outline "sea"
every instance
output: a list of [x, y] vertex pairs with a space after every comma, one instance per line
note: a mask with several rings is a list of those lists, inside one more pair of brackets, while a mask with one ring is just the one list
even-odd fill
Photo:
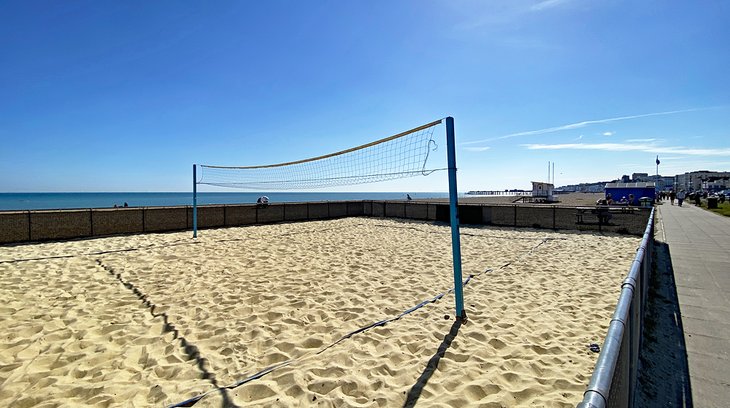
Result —
[[[83, 192], [72, 192], [70, 193], [0, 193], [0, 211], [19, 210], [66, 209], [109, 208], [116, 206], [121, 207], [126, 203], [129, 207], [173, 206], [192, 205], [192, 193], [188, 192]], [[229, 192], [199, 192], [197, 198], [198, 205], [215, 204], [253, 204], [261, 196], [268, 196], [270, 203], [283, 202], [306, 202], [360, 200], [405, 200], [408, 194], [414, 199], [441, 198], [447, 198], [449, 193], [443, 192], [412, 193], [398, 192]]]

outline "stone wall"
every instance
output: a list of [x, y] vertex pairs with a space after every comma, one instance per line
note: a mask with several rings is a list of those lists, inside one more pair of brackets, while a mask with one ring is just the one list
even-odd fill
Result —
[[[33, 211], [0, 211], [0, 244], [138, 233], [188, 230], [192, 229], [192, 207], [188, 206], [173, 207], [158, 207]], [[381, 217], [450, 222], [449, 204], [414, 201], [349, 201], [343, 202], [279, 203], [266, 206], [246, 205], [214, 205], [198, 206], [198, 229], [270, 223], [328, 219], [355, 216]], [[459, 209], [460, 224], [491, 225], [505, 227], [520, 227], [614, 232], [638, 235], [643, 234], [650, 208], [611, 208], [611, 220], [606, 223], [599, 222], [597, 214], [589, 207], [578, 208], [540, 205], [510, 205], [460, 204]]]
[[142, 209], [134, 208], [123, 208], [119, 209], [98, 209], [92, 210], [92, 221], [93, 231], [92, 235], [98, 235], [100, 236], [107, 235], [135, 233], [141, 233], [145, 231], [144, 224], [144, 213]]

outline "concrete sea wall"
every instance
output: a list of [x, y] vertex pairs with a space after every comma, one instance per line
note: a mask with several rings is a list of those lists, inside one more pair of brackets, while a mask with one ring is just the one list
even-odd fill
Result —
[[[0, 211], [0, 244], [44, 241], [151, 232], [192, 230], [192, 207], [187, 206], [171, 207], [150, 207], [128, 208], [36, 211]], [[291, 222], [359, 216], [397, 218], [432, 221], [449, 222], [449, 204], [406, 201], [339, 201], [337, 202], [277, 203], [262, 207], [254, 205], [207, 205], [198, 207], [198, 228], [202, 229], [282, 222]], [[611, 219], [605, 224], [591, 208], [583, 208], [537, 205], [460, 204], [459, 209], [460, 224], [491, 225], [505, 227], [520, 227], [615, 232], [637, 235], [643, 234], [650, 208], [617, 208], [611, 210]]]

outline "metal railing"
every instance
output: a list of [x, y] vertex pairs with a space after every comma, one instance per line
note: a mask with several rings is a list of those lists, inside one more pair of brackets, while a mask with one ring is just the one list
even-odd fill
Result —
[[618, 302], [592, 376], [582, 402], [578, 404], [579, 408], [629, 407], [634, 405], [641, 340], [652, 261], [653, 238], [655, 209], [652, 209], [640, 246], [626, 278], [623, 282]]

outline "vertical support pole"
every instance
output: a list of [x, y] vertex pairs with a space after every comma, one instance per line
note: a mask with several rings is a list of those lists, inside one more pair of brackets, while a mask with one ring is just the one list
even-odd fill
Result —
[[193, 164], [193, 216], [192, 214], [193, 220], [193, 238], [197, 238], [197, 183], [196, 164]]
[[552, 178], [551, 185], [552, 183], [554, 187], [555, 185], [555, 180], [554, 176], [555, 170], [554, 166], [555, 164], [556, 163], [552, 162]]
[[461, 258], [458, 207], [456, 155], [454, 128], [454, 119], [451, 117], [446, 117], [447, 147], [450, 208], [450, 219], [452, 238], [452, 249], [453, 261], [455, 304], [456, 308], [455, 313], [457, 319], [466, 319], [466, 313], [464, 308], [463, 295], [463, 284]]

